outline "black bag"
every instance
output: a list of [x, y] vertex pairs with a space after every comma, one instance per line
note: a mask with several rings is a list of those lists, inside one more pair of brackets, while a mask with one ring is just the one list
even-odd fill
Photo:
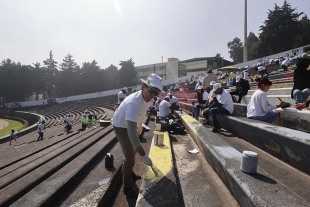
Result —
[[169, 131], [171, 131], [176, 134], [183, 134], [185, 130], [185, 127], [182, 121], [183, 120], [176, 120], [178, 121], [173, 121], [173, 122], [169, 124]]

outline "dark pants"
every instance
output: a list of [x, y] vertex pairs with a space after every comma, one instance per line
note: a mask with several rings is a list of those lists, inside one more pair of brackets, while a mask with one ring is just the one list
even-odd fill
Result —
[[265, 73], [268, 77], [268, 74], [267, 69], [259, 72], [261, 74], [261, 78], [263, 78]]
[[[234, 102], [241, 103], [242, 97], [248, 94], [246, 93], [248, 92], [242, 91], [234, 91], [229, 93], [231, 94], [231, 95]], [[239, 97], [237, 102], [235, 98], [235, 97], [232, 95], [238, 95]]]
[[39, 137], [38, 137], [37, 141], [43, 140], [43, 132], [37, 132], [39, 133]]
[[72, 128], [72, 127], [69, 123], [68, 125], [67, 123], [66, 128], [67, 133], [69, 133]]
[[196, 107], [195, 112], [195, 117], [197, 121], [200, 113], [200, 110], [203, 110], [205, 108], [205, 104], [198, 104], [194, 107]]
[[217, 119], [217, 115], [230, 115], [230, 113], [226, 108], [222, 107], [216, 107], [218, 108], [213, 108], [209, 110], [213, 123], [213, 127], [218, 127], [216, 128], [220, 127], [220, 125]]
[[[178, 110], [180, 107], [176, 105], [172, 105]], [[171, 113], [173, 116], [174, 112], [174, 109], [171, 109]]]
[[81, 131], [84, 131], [86, 129], [87, 125], [82, 123], [82, 127]]
[[281, 65], [282, 69], [283, 67], [284, 72], [287, 71], [288, 71], [288, 67], [285, 65]]

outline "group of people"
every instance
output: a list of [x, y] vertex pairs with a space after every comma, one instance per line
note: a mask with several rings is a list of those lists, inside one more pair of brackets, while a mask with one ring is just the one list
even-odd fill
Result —
[[94, 126], [96, 126], [97, 122], [97, 115], [93, 114], [91, 114], [87, 109], [82, 116], [81, 119], [81, 127], [80, 131], [83, 131]]

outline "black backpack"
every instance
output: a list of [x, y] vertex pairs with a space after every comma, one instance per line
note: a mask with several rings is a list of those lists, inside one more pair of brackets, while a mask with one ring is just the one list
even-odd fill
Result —
[[169, 124], [169, 131], [174, 133], [175, 134], [183, 134], [185, 131], [185, 127], [182, 121], [183, 120], [176, 120], [178, 121], [173, 121], [173, 122]]

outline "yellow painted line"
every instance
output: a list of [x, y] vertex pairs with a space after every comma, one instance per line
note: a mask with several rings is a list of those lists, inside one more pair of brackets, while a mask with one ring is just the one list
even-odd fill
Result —
[[145, 171], [140, 189], [140, 192], [138, 200], [145, 196], [155, 184], [167, 175], [167, 174], [173, 170], [173, 163], [171, 147], [170, 141], [169, 134], [168, 132], [158, 132], [164, 134], [164, 146], [155, 146], [154, 143], [154, 137], [153, 139], [150, 150], [149, 155], [152, 160], [154, 169], [155, 169], [158, 174], [156, 178], [153, 172], [149, 166], [146, 167], [146, 171]]

